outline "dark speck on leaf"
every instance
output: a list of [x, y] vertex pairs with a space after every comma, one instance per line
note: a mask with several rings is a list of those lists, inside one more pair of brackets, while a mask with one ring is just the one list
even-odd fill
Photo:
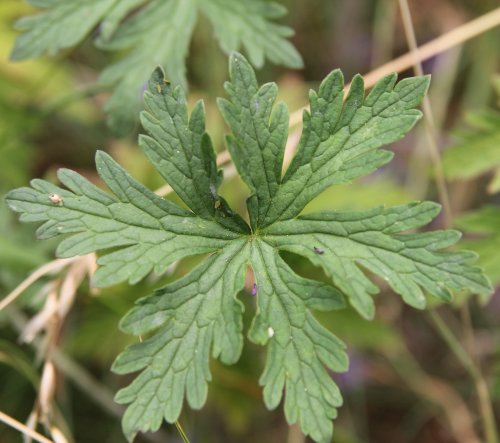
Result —
[[251, 293], [252, 296], [256, 296], [257, 294], [257, 284], [255, 283], [254, 282]]
[[324, 250], [315, 246], [314, 245], [314, 249], [313, 247], [315, 253], [319, 255], [323, 255], [324, 254]]

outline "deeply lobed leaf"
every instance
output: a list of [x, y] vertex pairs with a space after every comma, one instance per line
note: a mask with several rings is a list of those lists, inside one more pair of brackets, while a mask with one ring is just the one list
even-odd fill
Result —
[[349, 93], [343, 104], [344, 83], [342, 73], [336, 69], [321, 83], [318, 93], [310, 91], [310, 112], [304, 111], [304, 127], [296, 155], [282, 180], [282, 184], [264, 221], [264, 225], [268, 225], [277, 220], [285, 220], [295, 217], [303, 210], [307, 203], [331, 185], [349, 182], [356, 178], [369, 174], [392, 159], [392, 153], [378, 149], [401, 138], [411, 129], [421, 116], [421, 112], [415, 109], [422, 99], [428, 87], [429, 76], [405, 79], [396, 84], [396, 74], [389, 75], [378, 82], [365, 99], [364, 92], [364, 83], [361, 76], [354, 77]]
[[[364, 271], [380, 276], [411, 305], [421, 308], [425, 305], [424, 291], [446, 302], [451, 296], [450, 290], [469, 290], [484, 294], [491, 292], [491, 285], [479, 269], [472, 266], [474, 253], [442, 251], [459, 241], [458, 231], [414, 232], [437, 216], [440, 206], [427, 202], [360, 212], [325, 212], [298, 216], [307, 203], [328, 186], [367, 174], [392, 157], [380, 147], [403, 136], [421, 116], [415, 108], [428, 86], [428, 78], [405, 79], [397, 84], [395, 74], [380, 80], [366, 98], [361, 77], [354, 78], [349, 94], [343, 103], [343, 79], [340, 71], [333, 71], [322, 83], [318, 92], [310, 92], [311, 112], [304, 112], [304, 129], [298, 151], [283, 178], [281, 172], [289, 116], [283, 103], [273, 108], [277, 86], [269, 84], [259, 87], [252, 69], [243, 56], [233, 53], [230, 64], [229, 100], [220, 100], [220, 108], [232, 131], [227, 142], [237, 168], [252, 192], [248, 200], [250, 228], [217, 193], [222, 177], [216, 166], [214, 150], [205, 129], [203, 104], [197, 103], [189, 116], [182, 89], [170, 87], [161, 70], [154, 71], [144, 98], [148, 108], [141, 116], [146, 133], [139, 142], [151, 162], [189, 208], [185, 209], [152, 193], [129, 175], [107, 155], [99, 152], [96, 158], [98, 172], [113, 194], [106, 193], [73, 171], [60, 170], [59, 179], [69, 190], [35, 179], [30, 187], [9, 192], [6, 203], [26, 221], [43, 222], [37, 232], [40, 238], [66, 234], [57, 251], [62, 257], [102, 250], [95, 281], [102, 286], [126, 280], [134, 283], [153, 270], [160, 272], [171, 262], [193, 254], [210, 254], [187, 275], [137, 302], [137, 306], [122, 320], [121, 328], [145, 339], [122, 352], [112, 368], [119, 373], [141, 372], [132, 383], [117, 394], [117, 401], [128, 405], [122, 424], [129, 441], [139, 431], [157, 430], [164, 419], [172, 423], [178, 418], [185, 398], [192, 408], [200, 408], [206, 400], [210, 354], [228, 364], [238, 360], [242, 345], [242, 305], [235, 297], [243, 287], [247, 265], [255, 274], [257, 311], [248, 334], [252, 342], [268, 346], [266, 366], [261, 378], [266, 406], [274, 409], [283, 398], [286, 421], [300, 424], [302, 431], [318, 442], [330, 442], [334, 418], [343, 399], [327, 370], [344, 371], [348, 365], [343, 343], [316, 320], [311, 311], [343, 308], [345, 296], [364, 317], [373, 317], [374, 308], [371, 296], [379, 290]], [[296, 252], [324, 269], [334, 286], [297, 276], [280, 255], [281, 250]]]
[[162, 70], [157, 67], [149, 82], [149, 89], [145, 94], [146, 111], [141, 114], [141, 122], [149, 136], [142, 135], [139, 139], [140, 146], [158, 171], [193, 212], [206, 220], [214, 220], [234, 231], [247, 233], [248, 229], [245, 222], [237, 214], [233, 213], [225, 201], [217, 192], [222, 179], [222, 172], [217, 170], [215, 154], [210, 138], [205, 131], [205, 119], [203, 102], [199, 101], [194, 108], [189, 119], [186, 101], [183, 91], [180, 87], [172, 88], [166, 79]]
[[284, 151], [287, 139], [289, 114], [285, 104], [280, 103], [273, 109], [277, 93], [277, 84], [269, 83], [259, 88], [254, 72], [243, 57], [235, 54], [230, 59], [230, 76], [231, 82], [226, 83], [226, 88], [231, 98], [231, 102], [220, 98], [218, 102], [221, 111], [233, 134], [226, 139], [230, 153], [241, 176], [253, 193], [248, 200], [248, 211], [250, 215], [251, 226], [255, 228], [262, 224], [281, 182], [281, 174]]
[[286, 8], [278, 3], [259, 0], [245, 1], [221, 0], [198, 0], [201, 10], [211, 23], [216, 37], [223, 51], [228, 54], [242, 47], [247, 53], [252, 64], [257, 67], [261, 67], [264, 63], [264, 59], [267, 58], [274, 63], [292, 68], [299, 68], [303, 66], [302, 58], [293, 45], [286, 39], [293, 35], [292, 28], [276, 24], [272, 21], [286, 14]]
[[101, 83], [108, 85], [113, 85], [114, 93], [105, 105], [105, 110], [111, 114], [110, 126], [118, 133], [127, 133], [136, 120], [136, 114], [140, 111], [142, 90], [154, 66], [163, 64], [171, 81], [176, 84], [186, 88], [186, 77], [185, 60], [187, 56], [191, 37], [197, 19], [197, 8], [195, 0], [152, 0], [138, 13], [120, 27], [113, 35], [111, 39], [100, 39], [98, 43], [99, 47], [106, 50], [129, 50], [127, 56], [104, 70], [100, 78]]

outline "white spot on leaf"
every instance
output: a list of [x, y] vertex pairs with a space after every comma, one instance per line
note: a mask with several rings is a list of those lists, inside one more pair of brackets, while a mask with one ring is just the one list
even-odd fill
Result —
[[62, 205], [63, 203], [63, 196], [62, 198], [59, 194], [53, 193], [49, 195], [49, 199], [53, 204]]

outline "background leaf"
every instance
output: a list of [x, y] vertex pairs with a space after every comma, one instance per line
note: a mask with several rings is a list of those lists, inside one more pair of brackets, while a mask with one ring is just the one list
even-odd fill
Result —
[[456, 137], [459, 138], [459, 142], [448, 148], [443, 155], [443, 166], [446, 177], [451, 180], [465, 180], [477, 177], [491, 171], [496, 171], [497, 178], [490, 183], [489, 190], [492, 193], [498, 192], [500, 184], [498, 177], [498, 171], [500, 167], [500, 112], [492, 110], [486, 112], [469, 114], [465, 120], [469, 127], [468, 131], [464, 130], [456, 133]]
[[105, 107], [110, 116], [108, 122], [115, 134], [126, 135], [136, 126], [136, 116], [142, 106], [142, 94], [151, 71], [158, 65], [163, 65], [170, 81], [187, 89], [186, 62], [193, 31], [200, 11], [212, 22], [215, 35], [223, 51], [227, 53], [244, 47], [253, 63], [260, 68], [266, 58], [275, 63], [294, 68], [302, 68], [302, 60], [296, 49], [286, 39], [293, 34], [290, 28], [272, 22], [286, 14], [286, 8], [276, 3], [262, 0], [243, 0], [236, 2], [225, 0], [79, 0], [68, 2], [61, 0], [30, 0], [32, 5], [43, 10], [39, 14], [22, 18], [17, 23], [17, 28], [24, 32], [17, 39], [11, 55], [12, 60], [21, 60], [38, 57], [44, 54], [55, 55], [60, 51], [78, 45], [96, 28], [96, 42], [99, 48], [108, 51], [125, 51], [125, 56], [105, 69], [100, 76], [99, 82], [113, 91]]
[[455, 222], [456, 226], [464, 231], [471, 238], [463, 240], [462, 244], [463, 248], [468, 248], [476, 252], [479, 256], [478, 265], [482, 267], [495, 286], [500, 283], [500, 257], [498, 253], [500, 246], [500, 209], [495, 206], [486, 206], [476, 211], [465, 214], [457, 218]]
[[19, 36], [12, 51], [11, 58], [15, 60], [21, 60], [29, 58], [35, 58], [43, 54], [56, 55], [60, 50], [70, 48], [81, 42], [97, 25], [102, 19], [106, 13], [118, 0], [76, 0], [69, 2], [62, 0], [31, 0], [30, 3], [34, 6], [47, 10], [37, 15], [22, 18], [16, 23], [16, 27], [24, 33]]

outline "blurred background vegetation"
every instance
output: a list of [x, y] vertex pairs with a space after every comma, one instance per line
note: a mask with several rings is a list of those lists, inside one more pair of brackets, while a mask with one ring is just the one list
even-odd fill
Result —
[[[376, 320], [368, 323], [351, 310], [319, 315], [322, 322], [349, 345], [351, 363], [348, 373], [332, 375], [340, 385], [345, 401], [335, 422], [335, 443], [467, 443], [484, 441], [474, 380], [453, 353], [432, 315], [406, 307], [398, 297], [386, 290], [378, 296]], [[108, 151], [139, 180], [154, 190], [164, 184], [136, 146], [138, 127], [128, 137], [115, 138], [106, 125], [103, 104], [109, 94], [94, 87], [98, 75], [116, 54], [98, 51], [89, 37], [80, 45], [55, 57], [15, 63], [8, 59], [16, 37], [13, 22], [33, 10], [20, 0], [2, 0], [0, 7], [0, 194], [27, 183], [31, 177], [55, 178], [55, 171], [64, 165], [97, 182], [93, 159], [96, 148]], [[500, 123], [499, 105], [500, 31], [498, 27], [423, 62], [424, 71], [433, 75], [430, 97], [445, 171], [455, 225], [466, 232], [464, 246], [482, 253], [480, 262], [496, 286], [500, 283]], [[186, 272], [195, 259], [184, 260], [165, 275], [153, 276], [134, 286], [121, 285], [96, 292], [84, 281], [78, 289], [76, 301], [57, 337], [56, 422], [74, 442], [125, 443], [120, 427], [121, 409], [112, 402], [112, 395], [126, 381], [110, 372], [111, 362], [131, 339], [118, 331], [118, 321], [139, 297]], [[332, 69], [340, 67], [348, 80], [356, 73], [365, 73], [408, 50], [397, 0], [280, 0], [289, 10], [281, 22], [296, 30], [292, 41], [304, 59], [304, 69], [292, 70], [267, 63], [258, 73], [260, 82], [278, 81], [282, 98], [293, 112], [306, 104], [308, 88], [314, 87]], [[306, 441], [296, 427], [288, 428], [280, 408], [270, 413], [263, 405], [258, 379], [263, 368], [264, 350], [247, 342], [241, 361], [232, 368], [212, 361], [213, 377], [206, 406], [200, 411], [184, 410], [180, 420], [191, 442], [280, 442], [297, 443]], [[397, 155], [390, 166], [349, 186], [336, 186], [316, 199], [306, 210], [327, 208], [358, 209], [424, 199], [439, 200], [428, 152], [425, 125], [421, 123], [408, 137], [392, 146]], [[27, 320], [44, 305], [39, 293], [50, 278], [34, 284], [10, 307], [0, 313], [0, 410], [25, 422], [35, 402], [42, 364], [36, 344], [20, 344], [18, 338]], [[500, 416], [500, 296], [499, 291], [488, 301], [458, 296], [454, 305], [437, 307], [447, 326], [480, 364], [499, 419]], [[227, 58], [218, 47], [209, 24], [202, 18], [197, 24], [187, 63], [191, 99], [205, 98], [209, 131], [218, 150], [224, 150], [223, 135], [226, 130], [215, 105], [215, 97], [224, 95], [222, 86], [227, 77]], [[4, 205], [0, 205], [0, 299], [18, 285], [31, 271], [54, 258], [55, 242], [34, 240], [34, 227], [18, 224]], [[410, 4], [418, 43], [424, 43], [499, 6], [498, 0], [411, 0]], [[228, 179], [221, 191], [242, 213], [247, 191], [237, 177]], [[164, 425], [159, 435], [139, 436], [136, 441], [181, 442], [175, 427]], [[325, 279], [320, 270], [291, 254], [284, 257], [301, 274]], [[467, 339], [459, 306], [467, 302], [470, 308], [473, 336]], [[0, 423], [0, 442], [7, 443], [22, 441], [19, 433]], [[247, 309], [247, 325], [255, 307], [249, 290], [239, 295]], [[442, 227], [442, 218], [431, 227]], [[410, 68], [402, 77], [414, 74]]]

